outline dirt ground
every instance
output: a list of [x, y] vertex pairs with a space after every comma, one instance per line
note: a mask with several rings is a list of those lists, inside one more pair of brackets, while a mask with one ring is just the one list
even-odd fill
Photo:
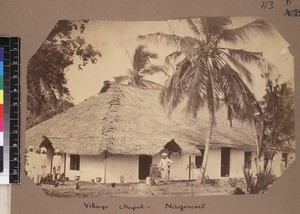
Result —
[[107, 184], [86, 182], [80, 182], [80, 188], [76, 190], [76, 185], [74, 181], [69, 181], [64, 184], [57, 187], [52, 186], [54, 185], [42, 185], [42, 189], [50, 196], [63, 197], [159, 197], [186, 196], [192, 196], [215, 195], [229, 195], [233, 194], [234, 188], [229, 185], [226, 181], [219, 181], [214, 184], [204, 184], [196, 185], [192, 182], [185, 181], [175, 182], [170, 182], [166, 184], [162, 183], [152, 186], [148, 185], [144, 183], [129, 183], [117, 184], [113, 187], [111, 184]]

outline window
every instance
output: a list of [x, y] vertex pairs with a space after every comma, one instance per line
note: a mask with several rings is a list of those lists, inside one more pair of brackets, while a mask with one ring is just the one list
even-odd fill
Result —
[[285, 168], [287, 168], [287, 153], [282, 153], [282, 162], [283, 160], [285, 164]]
[[245, 152], [244, 155], [244, 168], [247, 169], [251, 169], [251, 152]]
[[201, 155], [197, 156], [195, 156], [195, 167], [197, 168], [201, 168], [203, 162], [204, 150], [205, 149], [199, 149], [201, 153]]
[[79, 170], [80, 168], [80, 155], [70, 155], [70, 170]]

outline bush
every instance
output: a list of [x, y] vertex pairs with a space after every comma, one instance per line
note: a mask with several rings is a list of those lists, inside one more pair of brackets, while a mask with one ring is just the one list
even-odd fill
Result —
[[237, 187], [236, 187], [233, 192], [234, 195], [240, 195], [245, 194], [245, 190], [244, 192], [241, 188]]
[[259, 172], [255, 175], [249, 171], [244, 169], [243, 171], [247, 187], [247, 192], [250, 194], [259, 194], [267, 192], [269, 185], [274, 184], [272, 183], [276, 180], [276, 176], [273, 173], [271, 169], [266, 169], [262, 171]]

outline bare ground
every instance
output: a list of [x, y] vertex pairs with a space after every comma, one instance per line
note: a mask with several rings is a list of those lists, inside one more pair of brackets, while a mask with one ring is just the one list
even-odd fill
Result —
[[167, 184], [162, 183], [152, 186], [148, 185], [144, 183], [131, 183], [115, 184], [115, 188], [110, 184], [100, 184], [88, 182], [80, 182], [80, 188], [76, 190], [76, 185], [74, 181], [68, 181], [63, 185], [59, 185], [57, 188], [52, 185], [42, 185], [42, 189], [50, 196], [63, 197], [161, 197], [184, 196], [192, 196], [215, 195], [229, 195], [233, 194], [234, 188], [229, 185], [226, 181], [219, 181], [214, 184], [203, 184], [197, 185], [192, 182], [182, 181], [175, 182], [171, 182]]

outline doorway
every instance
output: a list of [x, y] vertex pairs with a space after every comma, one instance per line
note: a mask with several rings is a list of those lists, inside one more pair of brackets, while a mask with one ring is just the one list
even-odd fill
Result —
[[150, 167], [152, 163], [152, 156], [146, 155], [139, 155], [139, 176], [138, 176], [140, 180], [144, 180], [149, 176], [150, 172]]
[[230, 148], [221, 148], [221, 177], [229, 177], [230, 167]]

